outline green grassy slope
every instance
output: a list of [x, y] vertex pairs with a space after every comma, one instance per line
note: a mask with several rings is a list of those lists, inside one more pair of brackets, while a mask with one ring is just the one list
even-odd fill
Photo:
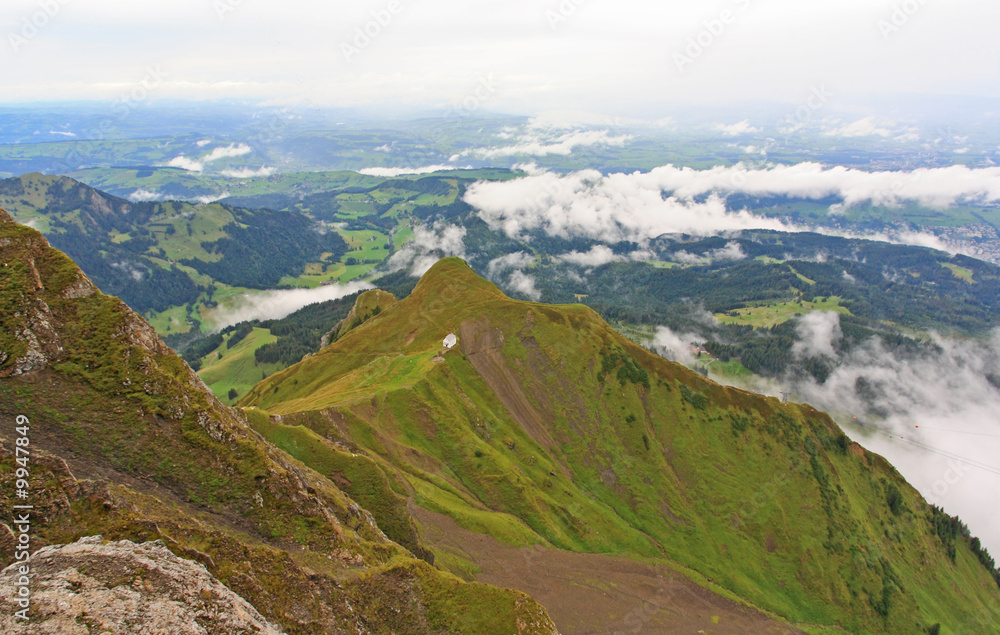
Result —
[[[586, 307], [544, 305], [512, 301], [457, 259], [444, 259], [426, 274], [408, 298], [379, 313], [318, 354], [265, 380], [241, 401], [367, 451], [421, 506], [450, 515], [463, 527], [490, 534], [510, 544], [540, 543], [573, 550], [672, 560], [689, 567], [739, 596], [793, 622], [841, 626], [853, 632], [912, 633], [939, 622], [943, 633], [966, 633], [971, 623], [1000, 623], [1000, 593], [990, 573], [978, 562], [966, 538], [938, 530], [943, 520], [884, 460], [850, 443], [828, 416], [810, 409], [716, 385], [627, 341]], [[441, 341], [450, 331], [459, 334], [459, 346], [446, 352]]]
[[331, 341], [341, 338], [351, 330], [359, 326], [369, 319], [378, 315], [384, 310], [397, 302], [396, 298], [391, 293], [378, 289], [362, 292], [357, 298], [354, 306], [345, 318], [328, 334]]
[[[16, 224], [0, 209], [0, 505], [13, 505], [17, 464], [13, 453], [16, 415], [30, 419], [31, 457], [32, 548], [71, 541], [84, 535], [103, 534], [107, 539], [162, 540], [180, 556], [197, 560], [289, 633], [440, 633], [552, 632], [544, 610], [522, 593], [465, 583], [436, 569], [384, 535], [371, 514], [334, 483], [332, 474], [321, 474], [262, 440], [242, 414], [221, 405], [183, 362], [158, 339], [153, 329], [119, 300], [99, 293], [65, 255], [51, 248], [37, 231]], [[365, 466], [341, 457], [360, 498], [378, 502], [387, 482], [364, 480]], [[14, 553], [4, 541], [0, 565], [10, 564]]]
[[205, 357], [198, 374], [213, 392], [217, 396], [225, 403], [235, 401], [227, 397], [232, 389], [240, 395], [245, 394], [263, 378], [265, 374], [276, 369], [276, 365], [261, 365], [256, 362], [254, 354], [257, 349], [269, 343], [277, 341], [277, 337], [273, 336], [267, 329], [254, 328], [253, 331], [232, 348], [227, 347], [228, 342]]

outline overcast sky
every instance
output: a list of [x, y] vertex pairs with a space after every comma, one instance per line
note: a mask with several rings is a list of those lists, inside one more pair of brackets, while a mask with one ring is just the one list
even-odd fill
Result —
[[1000, 40], [994, 32], [1000, 21], [1000, 4], [994, 0], [684, 0], [392, 0], [323, 2], [300, 0], [3, 0], [0, 10], [1, 45], [0, 101], [119, 98], [156, 68], [166, 76], [156, 96], [204, 99], [237, 98], [300, 101], [335, 106], [381, 104], [438, 107], [474, 96], [478, 88], [489, 110], [526, 114], [554, 108], [580, 108], [626, 114], [653, 114], [660, 103], [728, 103], [756, 99], [802, 103], [817, 85], [844, 99], [871, 93], [925, 93], [1000, 97]]

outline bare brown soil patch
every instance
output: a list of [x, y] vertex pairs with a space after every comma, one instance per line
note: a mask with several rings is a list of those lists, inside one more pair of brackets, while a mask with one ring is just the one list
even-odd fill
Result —
[[410, 510], [423, 526], [423, 540], [431, 547], [470, 559], [483, 571], [476, 576], [477, 581], [525, 592], [543, 605], [563, 635], [704, 633], [714, 635], [759, 634], [776, 635], [805, 633], [755, 610], [704, 589], [667, 566], [648, 564], [618, 557], [575, 553], [537, 546], [520, 548], [505, 545], [490, 536], [465, 530], [448, 517], [411, 504]]
[[514, 375], [506, 365], [501, 349], [503, 342], [503, 333], [499, 329], [491, 327], [487, 319], [477, 320], [470, 319], [462, 323], [459, 328], [459, 339], [462, 352], [487, 385], [498, 398], [517, 423], [538, 443], [543, 447], [549, 449], [554, 447], [555, 443], [544, 424], [541, 414], [534, 408]]

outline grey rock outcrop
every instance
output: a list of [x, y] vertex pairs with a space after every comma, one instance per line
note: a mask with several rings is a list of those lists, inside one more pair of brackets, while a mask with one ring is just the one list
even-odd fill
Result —
[[251, 634], [280, 635], [281, 631], [270, 623], [250, 604], [216, 579], [202, 564], [177, 557], [160, 541], [137, 544], [127, 540], [104, 544], [99, 536], [82, 539], [72, 544], [41, 548], [31, 556], [31, 608], [27, 622], [16, 617], [17, 606], [12, 598], [18, 565], [12, 565], [0, 573], [0, 632], [12, 635], [70, 635], [96, 633], [159, 635], [210, 635]]

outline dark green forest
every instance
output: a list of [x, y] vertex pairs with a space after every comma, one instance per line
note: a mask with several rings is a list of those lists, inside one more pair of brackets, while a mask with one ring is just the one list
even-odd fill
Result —
[[293, 212], [276, 212], [268, 210], [248, 211], [232, 207], [231, 211], [238, 221], [224, 227], [227, 237], [211, 243], [202, 243], [202, 247], [210, 253], [220, 254], [223, 258], [215, 263], [193, 259], [183, 260], [184, 264], [225, 284], [258, 289], [275, 288], [283, 276], [299, 274], [307, 263], [319, 261], [324, 252], [331, 252], [333, 261], [339, 260], [347, 250], [347, 245], [337, 232], [318, 232], [315, 222], [301, 214]]

